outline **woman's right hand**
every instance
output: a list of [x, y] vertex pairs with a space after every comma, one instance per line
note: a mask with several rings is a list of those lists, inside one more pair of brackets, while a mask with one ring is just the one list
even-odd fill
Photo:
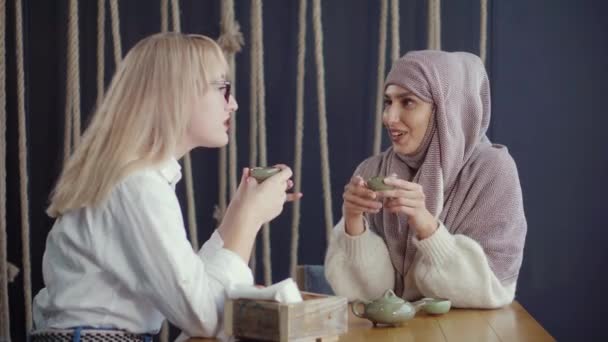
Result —
[[259, 184], [250, 174], [250, 170], [245, 168], [238, 188], [226, 211], [218, 231], [224, 243], [224, 247], [237, 253], [244, 261], [248, 262], [256, 236], [262, 224], [272, 220], [281, 213], [285, 202], [297, 200], [302, 197], [302, 193], [285, 193], [294, 185], [290, 178], [293, 172], [286, 165], [275, 165], [282, 170]]
[[293, 187], [293, 182], [291, 181], [292, 171], [288, 166], [280, 164], [273, 166], [282, 169], [279, 173], [270, 177], [260, 184], [250, 176], [250, 171], [247, 167], [243, 171], [243, 176], [234, 198], [230, 204], [227, 211], [227, 215], [236, 211], [242, 214], [258, 226], [270, 221], [276, 217], [282, 212], [284, 203], [296, 200], [302, 197], [301, 193], [293, 194], [295, 193], [288, 194], [285, 192]]
[[359, 235], [364, 231], [363, 222], [363, 213], [378, 213], [382, 207], [382, 203], [377, 200], [378, 196], [374, 191], [366, 187], [365, 182], [360, 176], [354, 176], [346, 186], [343, 195], [343, 212], [346, 228], [346, 232], [351, 235]]

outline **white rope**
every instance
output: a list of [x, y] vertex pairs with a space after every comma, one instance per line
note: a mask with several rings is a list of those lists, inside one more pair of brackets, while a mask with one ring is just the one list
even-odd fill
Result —
[[30, 238], [29, 215], [28, 183], [27, 164], [27, 148], [26, 125], [24, 75], [24, 59], [22, 5], [22, 0], [16, 0], [15, 6], [16, 16], [16, 53], [17, 75], [18, 130], [19, 132], [19, 167], [20, 178], [21, 220], [22, 254], [24, 293], [26, 335], [32, 328], [32, 311], [31, 288]]
[[[160, 11], [161, 15], [161, 32], [168, 32], [168, 0], [161, 0], [161, 7]], [[160, 336], [160, 342], [169, 342], [169, 333], [170, 329], [168, 321], [164, 320], [161, 327]]]
[[[184, 157], [184, 167], [186, 188], [188, 221], [188, 226], [191, 244], [194, 250], [198, 251], [198, 232], [197, 228], [194, 198], [193, 185], [192, 168], [190, 155], [188, 152]], [[175, 0], [171, 1], [173, 32], [181, 32], [181, 24], [179, 16], [179, 2]], [[168, 0], [161, 0], [161, 32], [167, 32], [169, 25], [169, 17], [168, 13], [169, 9], [169, 5]], [[168, 342], [169, 340], [170, 325], [168, 321], [164, 320], [161, 328], [160, 337], [160, 342]]]
[[[305, 74], [306, 36], [306, 26], [307, 0], [299, 0], [299, 7], [298, 51], [297, 62], [296, 108], [295, 148], [294, 175], [294, 192], [297, 193], [301, 192], [302, 184], [302, 163], [303, 145], [304, 123], [304, 100]], [[300, 201], [293, 202], [293, 210], [291, 232], [291, 258], [290, 271], [291, 277], [295, 279], [298, 260], [299, 233], [300, 217]]]
[[388, 0], [380, 0], [380, 10], [379, 33], [378, 58], [377, 75], [376, 96], [375, 119], [373, 149], [374, 156], [380, 152], [382, 139], [382, 123], [383, 101], [383, 95], [384, 75], [386, 67], [386, 56], [387, 34], [387, 22]]
[[[262, 0], [253, 0], [252, 5], [252, 41], [256, 40], [254, 52], [256, 56], [257, 66], [256, 78], [257, 80], [257, 100], [258, 110], [257, 114], [259, 133], [258, 137], [259, 141], [259, 156], [260, 166], [267, 166], [266, 122], [265, 91], [264, 70], [263, 41], [263, 25]], [[262, 230], [263, 236], [263, 250], [264, 272], [265, 285], [272, 285], [272, 279], [271, 249], [270, 240], [270, 227], [268, 223], [265, 223]]]
[[96, 103], [98, 108], [99, 107], [103, 98], [105, 84], [104, 80], [105, 80], [105, 14], [105, 0], [98, 0], [97, 34], [97, 98]]
[[219, 189], [218, 198], [218, 204], [215, 217], [218, 222], [218, 226], [220, 224], [226, 210], [227, 206], [227, 165], [228, 161], [227, 156], [227, 150], [225, 146], [220, 148], [219, 152], [218, 175], [218, 185]]
[[167, 32], [168, 30], [168, 0], [161, 0], [161, 11], [160, 9], [161, 17], [161, 32]]
[[[250, 138], [249, 145], [250, 146], [249, 153], [249, 166], [256, 166], [258, 162], [258, 130], [257, 111], [258, 107], [257, 88], [258, 84], [257, 79], [258, 68], [257, 55], [255, 52], [258, 42], [253, 33], [254, 17], [252, 9], [251, 14], [251, 23], [252, 29], [250, 55], [251, 53], [250, 78], [250, 125], [249, 134]], [[257, 240], [253, 246], [249, 265], [254, 276], [256, 275], [257, 263]]]
[[[230, 75], [228, 76], [232, 83], [232, 93], [236, 98], [236, 75], [235, 54], [242, 49], [243, 41], [243, 37], [238, 24], [235, 20], [234, 7], [234, 0], [226, 0], [221, 2], [221, 15], [220, 28], [221, 34], [217, 42], [223, 49], [228, 62]], [[231, 127], [229, 131], [230, 138], [228, 147], [229, 151], [228, 169], [229, 187], [231, 196], [236, 192], [237, 184], [237, 139], [236, 135], [237, 123], [237, 118], [236, 113], [231, 113]], [[224, 167], [224, 171], [220, 170], [220, 176], [226, 172]], [[225, 154], [225, 148], [222, 148], [221, 153]]]
[[435, 21], [435, 41], [436, 47], [434, 47], [438, 50], [441, 50], [442, 43], [441, 36], [441, 0], [435, 0], [434, 23]]
[[173, 31], [176, 32], [181, 32], [181, 28], [180, 5], [179, 0], [171, 0], [171, 7], [172, 17]]
[[170, 327], [169, 322], [166, 320], [164, 320], [161, 327], [160, 337], [160, 341], [163, 342], [167, 342], [169, 341], [169, 337]]
[[117, 69], [119, 64], [122, 59], [122, 52], [120, 32], [120, 22], [119, 9], [117, 0], [110, 0], [110, 6], [112, 25], [112, 29], [113, 43], [115, 64]]
[[68, 59], [69, 85], [72, 104], [71, 108], [73, 123], [72, 122], [73, 134], [73, 146], [75, 147], [80, 143], [81, 127], [80, 94], [79, 60], [79, 31], [78, 24], [79, 20], [78, 11], [78, 0], [70, 0], [69, 5], [69, 10], [68, 23], [69, 27], [68, 38]]
[[441, 0], [428, 0], [428, 34], [427, 38], [428, 40], [427, 44], [429, 49], [437, 50], [441, 50]]
[[[186, 153], [184, 157], [184, 167], [187, 203], [188, 225], [191, 243], [192, 246], [195, 251], [199, 249], [197, 224], [196, 219], [196, 210], [194, 193], [193, 188], [192, 163], [191, 160], [190, 153]], [[180, 8], [179, 4], [179, 0], [171, 0], [172, 22], [174, 32], [181, 32]]]
[[326, 102], [325, 95], [325, 75], [323, 55], [323, 33], [321, 15], [321, 9], [320, 0], [313, 0], [313, 23], [315, 47], [315, 58], [317, 70], [317, 84], [320, 143], [322, 179], [324, 194], [325, 223], [326, 225], [326, 241], [329, 242], [333, 225], [333, 217], [331, 197], [330, 171], [328, 147]]
[[487, 24], [488, 8], [488, 4], [487, 0], [480, 0], [480, 58], [484, 64], [486, 63], [487, 51]]
[[399, 0], [391, 0], [391, 15], [392, 41], [391, 46], [392, 50], [391, 55], [391, 61], [393, 62], [400, 58], [400, 35], [399, 28], [400, 24], [399, 22], [400, 18], [399, 11]]
[[5, 41], [6, 31], [6, 5], [5, 0], [0, 0], [0, 166], [0, 264], [0, 338], [6, 341], [10, 341], [10, 312], [9, 307], [8, 284], [9, 280], [8, 273], [7, 246], [6, 209], [6, 83], [5, 85], [6, 77]]

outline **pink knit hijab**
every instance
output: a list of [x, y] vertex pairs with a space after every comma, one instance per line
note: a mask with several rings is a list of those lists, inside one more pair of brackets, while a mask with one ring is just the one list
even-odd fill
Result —
[[[420, 148], [411, 155], [400, 155], [390, 148], [381, 154], [368, 158], [354, 172], [366, 179], [376, 175], [388, 176], [394, 172], [400, 178], [421, 184], [425, 193], [427, 209], [441, 221], [451, 234], [462, 234], [478, 242], [484, 250], [491, 268], [499, 280], [505, 284], [516, 281], [522, 259], [523, 246], [527, 227], [523, 209], [522, 195], [516, 166], [506, 147], [491, 144], [486, 135], [490, 118], [490, 92], [488, 78], [482, 63], [476, 55], [461, 52], [418, 51], [408, 53], [396, 62], [387, 77], [385, 86], [396, 85], [411, 91], [425, 102], [434, 103], [435, 109], [431, 123]], [[413, 243], [414, 231], [408, 227], [407, 216], [382, 211], [378, 214], [368, 216], [371, 228], [381, 236], [387, 244], [393, 264], [397, 272], [396, 291], [408, 298], [407, 289], [403, 289], [403, 281], [417, 252]]]

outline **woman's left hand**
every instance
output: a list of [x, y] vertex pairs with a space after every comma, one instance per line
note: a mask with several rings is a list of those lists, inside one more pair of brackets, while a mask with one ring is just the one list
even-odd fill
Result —
[[432, 235], [438, 229], [438, 220], [426, 209], [424, 189], [418, 183], [409, 182], [392, 176], [384, 179], [385, 184], [395, 186], [394, 190], [377, 191], [384, 199], [383, 209], [393, 213], [403, 213], [408, 216], [408, 222], [415, 230], [419, 239], [423, 239]]

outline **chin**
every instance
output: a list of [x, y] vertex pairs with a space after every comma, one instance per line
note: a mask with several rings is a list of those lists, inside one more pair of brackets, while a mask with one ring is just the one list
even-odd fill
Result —
[[414, 150], [413, 150], [407, 146], [397, 145], [393, 144], [393, 150], [397, 153], [404, 155], [410, 154], [414, 152], [416, 151]]
[[216, 139], [206, 139], [201, 143], [199, 145], [200, 147], [213, 148], [219, 148], [223, 147], [227, 145], [229, 141], [228, 135], [226, 133], [225, 137], [219, 137]]

